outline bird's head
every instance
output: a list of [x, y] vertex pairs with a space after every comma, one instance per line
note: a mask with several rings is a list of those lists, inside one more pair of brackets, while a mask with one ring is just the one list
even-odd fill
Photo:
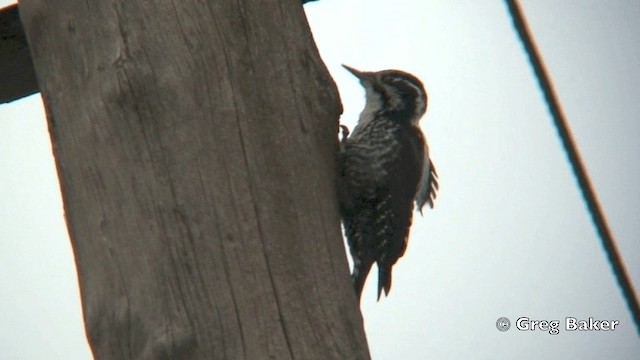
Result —
[[359, 79], [366, 92], [366, 101], [365, 112], [369, 111], [376, 113], [382, 112], [401, 121], [407, 121], [415, 126], [426, 111], [427, 103], [427, 93], [421, 81], [413, 75], [403, 71], [397, 70], [386, 70], [375, 72], [368, 72], [362, 71], [343, 65], [346, 69]]

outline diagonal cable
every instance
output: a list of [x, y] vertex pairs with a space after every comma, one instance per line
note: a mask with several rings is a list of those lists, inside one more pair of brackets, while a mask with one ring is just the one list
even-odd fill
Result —
[[640, 307], [632, 284], [626, 270], [603, 211], [579, 153], [577, 147], [555, 91], [524, 17], [522, 9], [517, 0], [505, 0], [512, 18], [513, 24], [522, 42], [531, 64], [536, 78], [542, 91], [547, 105], [578, 183], [581, 192], [606, 254], [636, 326], [636, 330], [640, 335]]

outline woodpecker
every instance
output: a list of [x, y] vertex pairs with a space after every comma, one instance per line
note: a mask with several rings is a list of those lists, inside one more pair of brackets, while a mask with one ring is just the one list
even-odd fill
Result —
[[429, 155], [426, 139], [419, 127], [419, 121], [427, 109], [427, 93], [421, 81], [411, 74], [397, 70], [387, 70], [376, 72], [366, 72], [342, 65], [359, 79], [366, 92], [366, 104], [352, 133], [347, 137], [349, 130], [342, 126], [343, 132], [339, 155], [339, 182], [338, 187], [341, 217], [353, 261], [352, 278], [357, 296], [360, 300], [365, 281], [373, 264], [378, 264], [378, 301], [383, 290], [387, 296], [391, 287], [392, 267], [406, 250], [414, 205], [422, 213], [423, 205], [428, 204], [432, 209], [438, 187], [437, 174]]

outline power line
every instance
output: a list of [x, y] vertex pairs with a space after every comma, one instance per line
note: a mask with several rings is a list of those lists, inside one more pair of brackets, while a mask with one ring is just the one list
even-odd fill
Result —
[[521, 8], [517, 0], [505, 0], [511, 16], [514, 26], [522, 42], [533, 69], [536, 78], [543, 93], [547, 105], [578, 183], [580, 189], [606, 254], [636, 326], [636, 330], [640, 335], [640, 307], [632, 284], [626, 270], [603, 211], [579, 153], [567, 121], [565, 117], [547, 71], [532, 37]]

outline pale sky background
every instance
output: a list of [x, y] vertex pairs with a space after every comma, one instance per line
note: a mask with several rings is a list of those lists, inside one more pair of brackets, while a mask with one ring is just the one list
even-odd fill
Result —
[[[435, 208], [415, 217], [408, 251], [395, 267], [391, 296], [375, 302], [375, 271], [366, 286], [361, 307], [373, 359], [537, 359], [544, 358], [591, 359], [640, 359], [640, 341], [588, 215], [534, 78], [503, 1], [475, 0], [424, 1], [420, 0], [320, 0], [305, 7], [320, 52], [339, 86], [345, 111], [342, 121], [353, 128], [365, 96], [356, 79], [339, 66], [344, 63], [362, 70], [403, 69], [422, 78], [429, 91], [429, 108], [422, 122], [442, 184]], [[636, 289], [640, 288], [640, 140], [640, 0], [527, 0], [521, 2], [551, 74]], [[63, 218], [62, 203], [39, 94], [0, 107], [0, 359], [91, 359], [83, 329], [75, 267]], [[621, 321], [614, 332], [565, 332], [564, 321], [567, 316]], [[561, 320], [560, 334], [515, 330], [515, 319], [524, 316], [540, 320]], [[512, 328], [504, 333], [497, 331], [494, 323], [502, 315], [511, 319]], [[0, 8], [14, 2], [0, 0]]]

